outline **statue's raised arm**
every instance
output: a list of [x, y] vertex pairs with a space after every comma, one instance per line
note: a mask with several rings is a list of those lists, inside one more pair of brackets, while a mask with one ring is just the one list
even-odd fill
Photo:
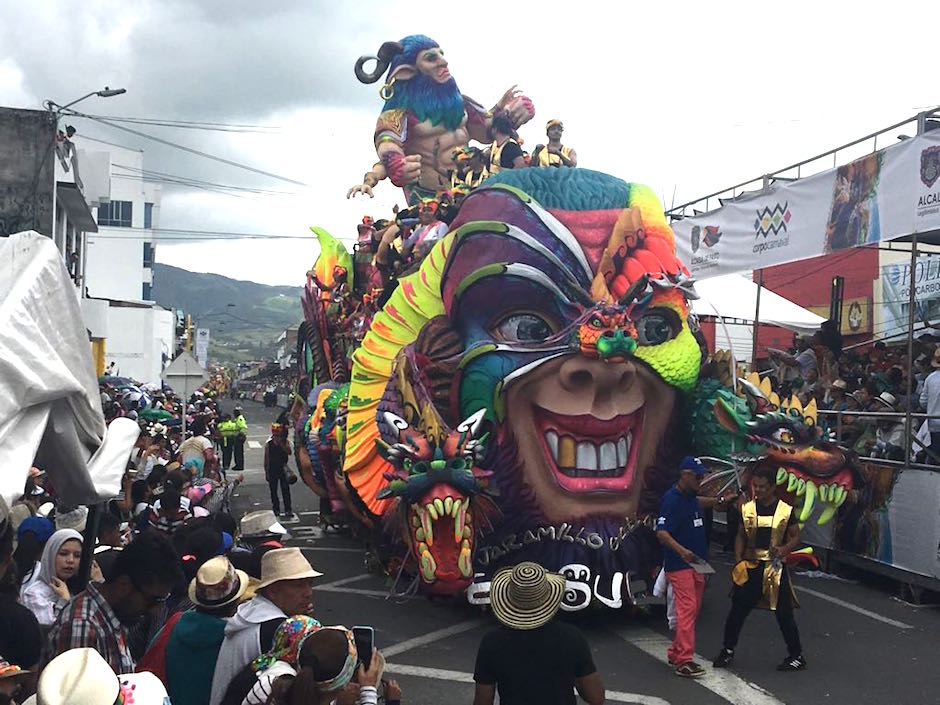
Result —
[[[532, 101], [512, 86], [489, 111], [460, 93], [442, 50], [436, 42], [424, 35], [410, 35], [397, 42], [384, 42], [375, 56], [360, 56], [355, 65], [355, 75], [362, 83], [375, 83], [385, 74], [385, 81], [378, 94], [386, 102], [375, 126], [374, 141], [379, 161], [364, 177], [362, 183], [349, 189], [347, 196], [363, 193], [371, 196], [373, 187], [385, 177], [404, 189], [410, 206], [448, 188], [455, 165], [453, 159], [455, 149], [468, 146], [471, 139], [487, 143], [487, 133], [492, 115], [496, 110], [507, 110], [517, 128], [535, 116]], [[365, 69], [372, 61], [374, 65], [371, 71]]]

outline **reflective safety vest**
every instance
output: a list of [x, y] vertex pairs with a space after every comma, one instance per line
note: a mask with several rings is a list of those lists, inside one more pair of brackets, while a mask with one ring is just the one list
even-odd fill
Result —
[[[547, 146], [539, 151], [538, 164], [540, 167], [563, 166], [562, 158], [559, 155], [550, 153]], [[562, 146], [561, 151], [562, 155], [567, 159], [570, 159], [572, 149], [566, 146]]]

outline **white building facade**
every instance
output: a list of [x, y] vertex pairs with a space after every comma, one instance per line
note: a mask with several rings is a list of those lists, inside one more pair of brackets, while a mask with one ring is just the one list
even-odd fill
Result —
[[77, 134], [74, 138], [81, 162], [93, 170], [96, 183], [101, 181], [99, 171], [107, 175], [108, 193], [96, 197], [92, 204], [99, 231], [85, 238], [83, 262], [84, 286], [83, 310], [88, 328], [93, 336], [105, 340], [101, 362], [108, 367], [113, 361], [116, 374], [139, 382], [160, 385], [165, 365], [174, 358], [176, 343], [176, 314], [155, 304], [152, 299], [152, 270], [155, 254], [153, 229], [158, 227], [161, 185], [144, 179], [144, 156], [142, 151], [80, 138]]
[[[110, 174], [110, 199], [100, 202], [95, 209], [98, 232], [87, 238], [87, 259], [85, 268], [89, 297], [128, 301], [152, 301], [153, 267], [155, 252], [153, 229], [158, 227], [161, 195], [161, 185], [144, 179], [144, 156], [143, 151], [108, 145], [103, 150], [101, 144], [88, 141], [88, 151], [95, 150], [107, 154]], [[81, 140], [76, 136], [76, 143], [81, 144]]]

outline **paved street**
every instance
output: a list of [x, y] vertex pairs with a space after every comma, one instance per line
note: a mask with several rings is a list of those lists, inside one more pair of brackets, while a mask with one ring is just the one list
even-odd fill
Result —
[[[747, 622], [732, 671], [710, 671], [706, 678], [691, 682], [676, 677], [664, 662], [670, 636], [661, 614], [637, 615], [607, 610], [579, 614], [573, 619], [587, 634], [611, 701], [646, 705], [747, 703], [766, 705], [781, 703], [935, 703], [940, 701], [940, 670], [936, 669], [940, 627], [940, 611], [936, 605], [914, 606], [895, 600], [889, 590], [828, 577], [799, 576], [794, 580], [803, 607], [796, 613], [809, 666], [806, 672], [781, 674], [774, 669], [786, 652], [772, 613], [755, 611]], [[482, 635], [495, 623], [491, 616], [461, 601], [431, 600], [422, 597], [394, 600], [389, 597], [389, 586], [381, 576], [367, 573], [362, 549], [347, 536], [325, 535], [316, 525], [317, 498], [300, 483], [294, 488], [294, 508], [300, 522], [290, 525], [292, 540], [325, 575], [317, 583], [315, 616], [323, 623], [368, 624], [375, 627], [377, 646], [387, 655], [391, 677], [399, 679], [408, 703], [472, 702], [474, 655]], [[250, 509], [270, 507], [262, 469], [262, 447], [277, 411], [247, 401], [244, 406], [250, 429], [244, 484], [238, 490], [233, 508], [237, 516]], [[713, 562], [719, 573], [709, 583], [698, 627], [697, 652], [708, 661], [720, 647], [722, 625], [729, 605], [730, 569], [728, 557], [717, 556]]]

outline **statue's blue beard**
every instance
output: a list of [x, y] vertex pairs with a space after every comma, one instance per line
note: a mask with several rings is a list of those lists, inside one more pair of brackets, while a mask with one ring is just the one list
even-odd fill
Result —
[[463, 121], [465, 113], [463, 98], [453, 78], [442, 84], [423, 74], [419, 74], [410, 80], [396, 82], [393, 88], [395, 94], [385, 103], [384, 110], [403, 109], [412, 111], [420, 121], [429, 121], [433, 126], [442, 125], [449, 130], [456, 130]]

